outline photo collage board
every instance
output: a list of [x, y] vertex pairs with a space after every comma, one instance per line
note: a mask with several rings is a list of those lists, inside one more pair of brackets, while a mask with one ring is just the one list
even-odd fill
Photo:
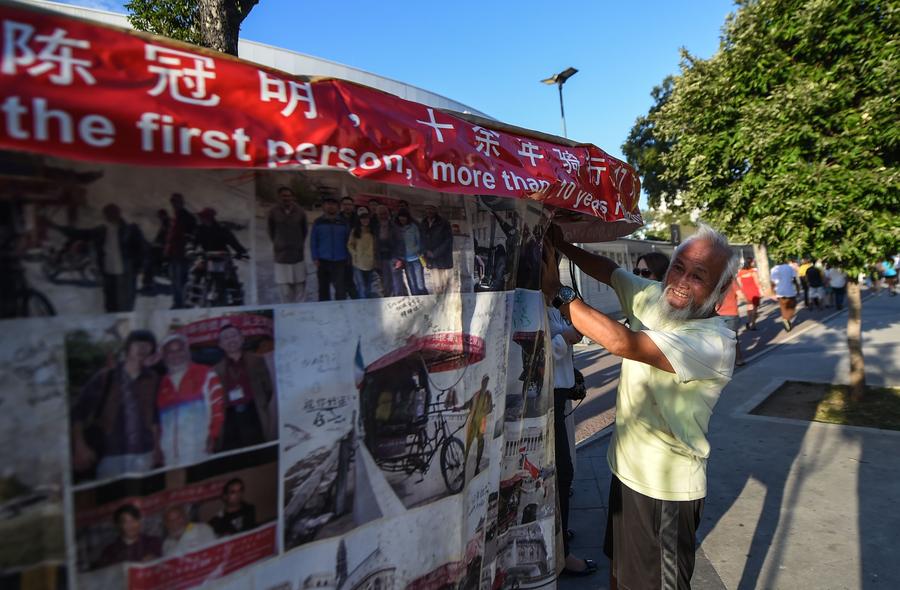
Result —
[[7, 588], [256, 588], [261, 590], [482, 589], [553, 586], [559, 550], [552, 426], [552, 379], [544, 297], [540, 294], [541, 242], [550, 217], [537, 202], [485, 196], [461, 196], [368, 182], [337, 170], [291, 171], [180, 170], [78, 162], [2, 151], [0, 197], [3, 281], [0, 322], [7, 335], [0, 344], [0, 434], [3, 470], [0, 474], [0, 586]]

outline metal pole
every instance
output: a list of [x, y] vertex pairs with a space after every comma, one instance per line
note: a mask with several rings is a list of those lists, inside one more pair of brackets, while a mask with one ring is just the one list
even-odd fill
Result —
[[563, 137], [567, 138], [567, 133], [563, 102], [563, 82], [558, 83], [560, 103], [561, 117], [562, 123]]

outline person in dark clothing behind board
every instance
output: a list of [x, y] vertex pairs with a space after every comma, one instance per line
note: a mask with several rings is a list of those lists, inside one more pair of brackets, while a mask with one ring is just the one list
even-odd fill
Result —
[[339, 301], [347, 298], [347, 274], [349, 255], [347, 244], [350, 232], [350, 226], [338, 213], [338, 202], [332, 197], [325, 197], [322, 202], [323, 214], [313, 222], [310, 241], [311, 254], [317, 269], [319, 301], [331, 301], [331, 288], [334, 287], [334, 298]]
[[227, 482], [223, 488], [222, 496], [223, 508], [209, 522], [217, 536], [221, 537], [235, 534], [252, 529], [256, 526], [256, 519], [255, 506], [244, 501], [243, 497], [245, 489], [243, 480], [239, 478], [233, 478]]
[[453, 271], [453, 240], [452, 229], [449, 221], [439, 215], [436, 205], [428, 204], [424, 207], [425, 215], [420, 224], [420, 232], [425, 261], [432, 279], [433, 293], [444, 293], [450, 290]]

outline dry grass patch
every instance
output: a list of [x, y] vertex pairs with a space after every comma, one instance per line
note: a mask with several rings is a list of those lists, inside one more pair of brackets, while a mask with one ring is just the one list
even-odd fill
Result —
[[867, 388], [861, 401], [855, 402], [850, 399], [850, 388], [846, 385], [787, 381], [751, 412], [753, 414], [797, 419], [827, 423], [895, 430], [900, 430], [900, 388], [888, 387], [871, 387]]

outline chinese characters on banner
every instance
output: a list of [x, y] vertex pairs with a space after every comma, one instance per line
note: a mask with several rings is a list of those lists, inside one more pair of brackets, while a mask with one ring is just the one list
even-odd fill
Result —
[[[344, 169], [363, 179], [469, 195], [483, 194], [527, 198], [594, 217], [637, 227], [642, 222], [637, 207], [640, 186], [631, 167], [591, 145], [559, 145], [500, 127], [492, 129], [440, 111], [344, 81], [299, 79], [200, 49], [128, 34], [52, 15], [4, 6], [1, 10], [3, 39], [2, 72], [5, 132], [0, 138], [2, 147], [98, 161], [181, 167], [230, 168], [263, 168], [323, 166]], [[73, 99], [89, 91], [90, 101]]]

